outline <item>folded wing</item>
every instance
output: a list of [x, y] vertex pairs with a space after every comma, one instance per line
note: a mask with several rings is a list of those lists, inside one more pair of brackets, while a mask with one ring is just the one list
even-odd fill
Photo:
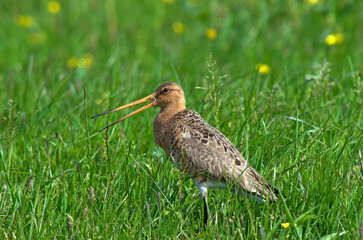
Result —
[[196, 112], [192, 110], [186, 110], [177, 114], [173, 119], [176, 125], [174, 132], [172, 132], [174, 140], [173, 148], [170, 152], [175, 159], [185, 159], [179, 162], [187, 163], [188, 166], [181, 166], [181, 168], [185, 167], [189, 174], [196, 177], [204, 176], [207, 181], [218, 181], [228, 184], [234, 184], [241, 193], [246, 193], [262, 200], [276, 201], [278, 197], [278, 189], [271, 186], [271, 183], [266, 180], [254, 169], [250, 166], [230, 140], [224, 136], [221, 132], [211, 126]]

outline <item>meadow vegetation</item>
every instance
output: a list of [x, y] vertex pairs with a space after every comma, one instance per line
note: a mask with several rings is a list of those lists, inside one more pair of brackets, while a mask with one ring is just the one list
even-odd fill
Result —
[[[189, 0], [137, 1], [130, 0], [84, 1], [6, 1], [0, 3], [0, 238], [5, 239], [295, 239], [358, 239], [363, 219], [363, 140], [363, 83], [362, 79], [363, 57], [363, 1], [356, 0], [224, 1]], [[226, 191], [210, 191], [209, 204], [212, 215], [211, 223], [205, 231], [202, 223], [203, 205], [197, 189], [189, 178], [176, 170], [153, 140], [152, 123], [159, 109], [149, 109], [98, 134], [99, 129], [127, 114], [127, 110], [91, 120], [91, 116], [144, 97], [164, 81], [176, 81], [184, 88], [188, 108], [198, 111], [211, 125], [216, 127], [232, 141], [253, 167], [279, 188], [284, 196], [276, 204], [259, 204]]]

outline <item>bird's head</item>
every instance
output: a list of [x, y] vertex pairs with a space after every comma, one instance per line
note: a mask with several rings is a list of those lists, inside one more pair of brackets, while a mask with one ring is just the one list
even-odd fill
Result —
[[167, 82], [162, 84], [151, 94], [139, 100], [133, 102], [111, 110], [97, 115], [92, 117], [92, 119], [97, 117], [121, 110], [126, 108], [140, 104], [146, 102], [151, 101], [151, 102], [126, 116], [111, 124], [100, 130], [101, 131], [140, 112], [151, 107], [160, 107], [162, 111], [166, 111], [177, 112], [185, 109], [185, 100], [184, 93], [182, 87], [178, 84], [174, 82]]

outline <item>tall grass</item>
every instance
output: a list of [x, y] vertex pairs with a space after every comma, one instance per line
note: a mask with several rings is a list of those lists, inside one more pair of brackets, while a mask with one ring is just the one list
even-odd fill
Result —
[[[35, 239], [127, 239], [131, 238], [174, 239], [228, 239], [358, 239], [363, 216], [362, 203], [362, 135], [363, 121], [362, 44], [363, 30], [359, 24], [363, 21], [361, 0], [319, 1], [316, 5], [305, 1], [106, 1], [61, 1], [58, 14], [51, 14], [47, 9], [47, 1], [31, 2], [22, 0], [14, 2], [6, 1], [0, 2], [0, 101], [1, 105], [0, 138], [0, 238]], [[212, 220], [207, 229], [203, 231], [201, 199], [191, 180], [172, 166], [161, 149], [153, 141], [152, 122], [158, 111], [154, 109], [141, 113], [101, 133], [96, 131], [127, 114], [128, 110], [91, 121], [91, 116], [150, 94], [163, 81], [178, 81], [184, 88], [188, 107], [197, 111], [212, 125], [218, 128], [234, 143], [251, 165], [280, 189], [283, 195], [277, 203], [260, 205], [226, 191], [212, 191], [209, 198]], [[344, 40], [328, 46], [325, 39], [332, 34], [342, 34]], [[29, 26], [19, 24], [19, 15], [32, 17], [33, 21]], [[217, 39], [207, 39], [205, 30], [212, 27], [217, 31]], [[271, 70], [264, 74], [255, 67], [259, 64], [267, 64]], [[172, 25], [179, 21], [184, 27], [183, 31], [174, 33]]]

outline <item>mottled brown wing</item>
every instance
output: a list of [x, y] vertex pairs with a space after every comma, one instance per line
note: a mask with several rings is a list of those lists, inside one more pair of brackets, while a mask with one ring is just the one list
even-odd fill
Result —
[[230, 140], [225, 137], [222, 133], [210, 125], [196, 112], [192, 110], [186, 110], [177, 114], [174, 118], [175, 129], [174, 136], [176, 144], [171, 152], [175, 159], [179, 159], [180, 163], [188, 164], [187, 171], [192, 175], [196, 175], [201, 174], [208, 175], [208, 178], [228, 183], [237, 183], [237, 186], [243, 191], [263, 199], [268, 199], [273, 201], [277, 199], [277, 189], [272, 187], [270, 183], [266, 180], [255, 170], [250, 166]]

